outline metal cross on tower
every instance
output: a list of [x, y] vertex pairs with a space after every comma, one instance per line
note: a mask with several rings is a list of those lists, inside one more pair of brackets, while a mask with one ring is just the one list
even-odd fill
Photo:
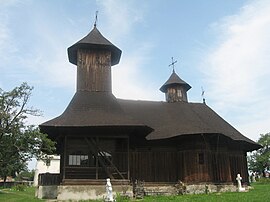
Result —
[[205, 93], [205, 89], [204, 91], [203, 87], [201, 87], [201, 92], [202, 90], [201, 95], [202, 99], [204, 104], [206, 104]]
[[98, 11], [96, 11], [95, 18], [94, 28], [95, 26], [96, 28], [96, 26], [98, 19]]
[[168, 67], [172, 66], [173, 70], [173, 72], [175, 72], [174, 68], [174, 64], [178, 61], [176, 59], [175, 62], [172, 56], [172, 63], [168, 65], [170, 66]]

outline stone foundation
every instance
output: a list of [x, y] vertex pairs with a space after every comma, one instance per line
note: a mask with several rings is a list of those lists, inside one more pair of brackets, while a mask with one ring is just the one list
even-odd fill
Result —
[[185, 185], [185, 190], [183, 194], [183, 189], [181, 190], [174, 185], [146, 185], [148, 184], [144, 185], [145, 195], [168, 195], [187, 194], [200, 194], [218, 192], [235, 192], [237, 191], [237, 187], [235, 185], [231, 184], [221, 184], [223, 185], [207, 184]]
[[[72, 200], [76, 201], [83, 200], [90, 200], [101, 199], [105, 198], [106, 193], [105, 189], [105, 185], [60, 185], [58, 186], [39, 186], [36, 191], [36, 197], [40, 198], [41, 199], [56, 199], [60, 201]], [[126, 185], [113, 185], [113, 196], [116, 197], [116, 193], [120, 193], [120, 194], [125, 196], [131, 198], [133, 197], [132, 186]]]
[[58, 189], [58, 186], [56, 185], [51, 185], [49, 186], [41, 186], [37, 187], [35, 194], [36, 197], [42, 199], [56, 199], [57, 197], [58, 191], [57, 193]]
[[187, 185], [187, 194], [201, 194], [205, 193], [222, 192], [235, 192], [237, 191], [237, 187], [235, 185], [231, 184], [222, 184], [218, 185], [212, 184], [200, 184], [196, 185]]
[[[56, 199], [60, 201], [63, 200], [87, 200], [92, 199], [92, 200], [105, 198], [106, 193], [105, 189], [105, 185], [60, 185], [58, 186], [38, 186], [36, 193], [36, 197], [43, 199]], [[198, 194], [218, 192], [237, 192], [237, 187], [232, 184], [222, 184], [218, 185], [205, 183], [205, 184], [188, 185], [184, 185], [185, 189], [184, 194]], [[145, 195], [176, 195], [180, 193], [179, 186], [178, 188], [174, 185], [162, 185], [148, 184], [144, 184], [144, 191]], [[113, 185], [113, 194], [116, 198], [116, 193], [132, 198], [133, 196], [133, 187], [130, 185]]]

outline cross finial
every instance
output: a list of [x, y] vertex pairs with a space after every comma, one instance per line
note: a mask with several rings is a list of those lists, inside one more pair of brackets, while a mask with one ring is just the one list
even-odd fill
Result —
[[172, 66], [173, 68], [173, 72], [175, 72], [174, 68], [174, 64], [178, 61], [176, 59], [175, 62], [172, 56], [172, 63], [168, 65], [170, 66], [168, 67]]
[[97, 16], [98, 18], [98, 11], [96, 11], [95, 18], [94, 28], [95, 27], [96, 27], [98, 19]]
[[201, 87], [201, 92], [202, 90], [201, 95], [202, 99], [204, 104], [206, 104], [205, 93], [205, 89], [204, 91], [203, 87]]

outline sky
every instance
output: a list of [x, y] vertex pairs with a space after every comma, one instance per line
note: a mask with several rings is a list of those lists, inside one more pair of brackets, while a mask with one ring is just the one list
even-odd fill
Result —
[[189, 102], [202, 102], [202, 88], [208, 106], [215, 111], [244, 135], [255, 141], [263, 134], [270, 132], [270, 109], [269, 105], [270, 93], [270, 0], [228, 0], [224, 1], [210, 0], [166, 0], [82, 0], [78, 1], [68, 0], [0, 0], [0, 88], [7, 91], [25, 82], [34, 87], [29, 105], [39, 109], [44, 113], [42, 117], [29, 117], [28, 122], [37, 125], [58, 116], [64, 111], [74, 94], [76, 87], [76, 66], [68, 62], [67, 48], [85, 36], [92, 30], [95, 19], [95, 14], [98, 10], [97, 27], [101, 33], [122, 51], [120, 63], [112, 67], [112, 77], [113, 93], [116, 97], [125, 99], [165, 101], [165, 95], [158, 90], [172, 74], [172, 69], [169, 65], [173, 56], [176, 61], [175, 70], [180, 77], [192, 86], [188, 93]]

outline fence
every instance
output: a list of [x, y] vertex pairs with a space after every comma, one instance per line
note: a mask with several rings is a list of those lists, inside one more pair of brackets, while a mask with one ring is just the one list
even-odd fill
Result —
[[38, 184], [39, 186], [52, 185], [60, 185], [60, 174], [42, 173], [44, 174], [39, 174], [38, 179]]

